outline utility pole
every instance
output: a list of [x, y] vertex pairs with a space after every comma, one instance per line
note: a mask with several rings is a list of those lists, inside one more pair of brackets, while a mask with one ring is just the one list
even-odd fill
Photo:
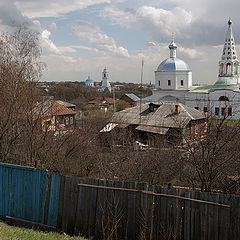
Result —
[[141, 115], [142, 107], [141, 109], [142, 102], [141, 98], [142, 100], [142, 85], [143, 75], [143, 71], [144, 61], [142, 57], [141, 75], [140, 90], [140, 125], [141, 123]]
[[115, 99], [115, 87], [113, 86], [112, 90], [113, 88], [113, 94], [114, 106], [114, 110], [113, 108], [114, 114], [116, 112], [116, 108]]

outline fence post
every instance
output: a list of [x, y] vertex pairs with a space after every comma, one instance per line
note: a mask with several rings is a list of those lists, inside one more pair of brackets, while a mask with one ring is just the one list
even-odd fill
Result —
[[240, 235], [240, 198], [235, 196], [234, 195], [231, 199], [230, 210], [230, 229], [229, 240], [238, 240]]

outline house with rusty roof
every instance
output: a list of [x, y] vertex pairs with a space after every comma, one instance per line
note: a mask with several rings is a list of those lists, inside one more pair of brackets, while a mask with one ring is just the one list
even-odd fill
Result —
[[113, 98], [105, 97], [98, 97], [100, 98], [95, 98], [88, 102], [88, 105], [91, 105], [96, 107], [97, 108], [98, 108], [103, 111], [106, 112], [109, 110], [113, 110], [114, 100]]
[[122, 95], [120, 99], [121, 100], [122, 100], [128, 103], [130, 107], [132, 107], [136, 106], [138, 101], [140, 101], [140, 98], [134, 94], [132, 93], [126, 93]]
[[100, 132], [121, 131], [121, 129], [127, 129], [132, 132], [136, 140], [144, 142], [145, 144], [154, 145], [153, 141], [156, 142], [156, 139], [176, 144], [180, 144], [189, 139], [194, 139], [203, 136], [207, 129], [207, 117], [203, 112], [180, 103], [173, 103], [169, 102], [155, 103], [151, 102], [140, 106], [138, 106], [121, 111], [114, 114], [111, 120]]
[[[70, 129], [72, 129], [75, 125], [75, 117], [76, 113], [71, 107], [72, 107], [70, 103], [64, 102], [65, 104], [62, 104], [58, 101], [52, 100], [48, 100], [46, 101], [38, 104], [36, 112], [37, 113], [39, 114], [41, 120], [42, 128], [45, 131], [51, 131], [61, 133], [65, 132]], [[65, 107], [67, 103], [70, 107]]]

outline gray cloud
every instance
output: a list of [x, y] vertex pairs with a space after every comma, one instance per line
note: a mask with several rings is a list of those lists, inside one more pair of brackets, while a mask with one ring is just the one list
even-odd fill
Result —
[[114, 54], [118, 54], [116, 55], [127, 57], [129, 56], [128, 51], [128, 50], [121, 46], [118, 47], [114, 39], [101, 31], [99, 27], [89, 22], [79, 20], [75, 22], [73, 26], [73, 30], [80, 40], [86, 42], [86, 44], [88, 44], [94, 49], [98, 51], [108, 52]]
[[[171, 1], [180, 5], [171, 9], [164, 9], [160, 7], [146, 6], [142, 6], [137, 9], [129, 8], [122, 10], [112, 7], [107, 7], [102, 11], [101, 16], [112, 21], [113, 24], [117, 24], [123, 27], [131, 29], [136, 29], [147, 32], [151, 41], [156, 42], [169, 42], [171, 38], [171, 33], [175, 31], [176, 41], [181, 43], [182, 45], [194, 47], [200, 45], [218, 45], [223, 43], [226, 33], [228, 16], [233, 16], [233, 27], [235, 36], [239, 35], [240, 23], [238, 20], [234, 21], [238, 15], [234, 15], [235, 10], [229, 7], [225, 12], [227, 2], [222, 0], [218, 1], [205, 1], [207, 0], [191, 1], [184, 0], [176, 1]], [[234, 1], [236, 7], [240, 8], [240, 1]], [[240, 40], [238, 37], [236, 37], [236, 41]]]

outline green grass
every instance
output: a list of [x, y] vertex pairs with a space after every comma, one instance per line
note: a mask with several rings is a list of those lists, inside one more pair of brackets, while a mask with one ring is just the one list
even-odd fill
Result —
[[87, 239], [80, 237], [71, 237], [67, 235], [64, 235], [56, 233], [46, 233], [23, 228], [10, 226], [2, 222], [0, 222], [0, 239], [3, 240], [87, 240]]

